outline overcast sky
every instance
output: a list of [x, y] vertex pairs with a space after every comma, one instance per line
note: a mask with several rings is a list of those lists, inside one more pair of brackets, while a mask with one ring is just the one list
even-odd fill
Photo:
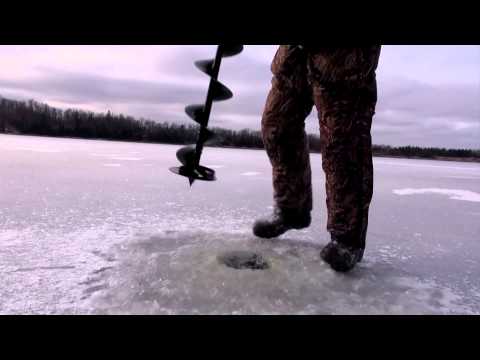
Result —
[[[159, 121], [185, 122], [189, 121], [183, 111], [185, 105], [203, 102], [209, 80], [192, 65], [195, 60], [212, 57], [216, 46], [0, 46], [0, 96], [18, 99], [33, 99], [62, 108], [72, 107], [100, 112], [111, 111]], [[432, 146], [462, 148], [480, 148], [480, 46], [383, 46], [378, 72], [379, 98], [373, 129], [373, 139], [376, 144]], [[259, 129], [261, 116], [271, 79], [270, 66], [277, 45], [247, 45], [243, 54], [224, 60], [219, 78], [234, 92], [235, 98], [227, 102], [214, 104], [211, 125], [235, 129], [247, 128]], [[307, 132], [319, 133], [315, 109], [307, 121]]]

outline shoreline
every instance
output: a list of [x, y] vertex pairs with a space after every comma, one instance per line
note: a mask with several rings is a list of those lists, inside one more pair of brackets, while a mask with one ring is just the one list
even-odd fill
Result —
[[[165, 143], [146, 141], [127, 140], [123, 140], [100, 138], [86, 138], [80, 137], [58, 136], [39, 135], [31, 134], [8, 133], [0, 132], [0, 135], [22, 136], [39, 137], [43, 138], [62, 139], [80, 140], [99, 141], [122, 142], [128, 143], [151, 144], [179, 146], [186, 146], [189, 144], [183, 144]], [[447, 161], [456, 162], [480, 163], [480, 158], [443, 157], [439, 156], [431, 157], [405, 156], [382, 154], [377, 154], [373, 153], [373, 157], [402, 159], [425, 160]], [[244, 150], [249, 150], [264, 151], [264, 148], [239, 147], [227, 146], [207, 146], [205, 147]], [[319, 152], [311, 151], [310, 154], [322, 154]]]

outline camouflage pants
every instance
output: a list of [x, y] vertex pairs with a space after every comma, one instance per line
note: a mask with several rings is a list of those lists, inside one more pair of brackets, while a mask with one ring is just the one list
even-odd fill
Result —
[[368, 222], [368, 215], [373, 189], [373, 171], [371, 145], [371, 126], [377, 100], [375, 71], [377, 67], [380, 53], [380, 46], [357, 48], [301, 48], [283, 45], [278, 50], [272, 64], [272, 87], [268, 96], [262, 120], [262, 135], [266, 150], [273, 168], [274, 201], [281, 209], [307, 211], [312, 210], [312, 196], [311, 173], [307, 137], [305, 131], [305, 120], [315, 104], [319, 114], [322, 166], [326, 176], [326, 198], [328, 213], [327, 230], [340, 241], [351, 246], [364, 246]]

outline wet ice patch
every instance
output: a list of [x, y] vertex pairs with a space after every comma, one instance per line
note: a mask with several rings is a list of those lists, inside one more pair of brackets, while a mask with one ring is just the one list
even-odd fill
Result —
[[404, 195], [427, 194], [440, 194], [449, 196], [450, 199], [457, 200], [475, 202], [480, 202], [480, 194], [472, 191], [467, 190], [455, 189], [430, 188], [422, 188], [418, 189], [408, 188], [403, 189], [397, 189], [392, 191], [397, 195]]
[[[139, 238], [132, 242], [118, 246], [113, 250], [118, 260], [117, 266], [101, 273], [98, 281], [106, 285], [87, 298], [84, 304], [87, 313], [96, 314], [469, 314], [478, 313], [478, 308], [472, 306], [452, 289], [440, 285], [432, 280], [419, 278], [394, 267], [388, 261], [367, 259], [349, 274], [337, 274], [319, 259], [320, 244], [304, 243], [286, 239], [273, 241], [255, 239], [248, 234], [236, 234], [216, 232], [166, 231], [149, 237]], [[249, 253], [260, 254], [270, 266], [262, 271], [231, 268], [218, 261], [218, 256], [233, 253]]]
[[245, 172], [240, 175], [245, 176], [254, 176], [259, 175], [262, 173], [258, 172]]

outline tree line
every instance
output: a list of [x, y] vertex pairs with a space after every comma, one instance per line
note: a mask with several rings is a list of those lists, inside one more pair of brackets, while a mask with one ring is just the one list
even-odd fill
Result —
[[[90, 139], [98, 139], [176, 144], [190, 144], [196, 142], [198, 131], [198, 125], [187, 125], [153, 121], [142, 118], [138, 119], [120, 114], [114, 114], [109, 111], [105, 113], [97, 113], [75, 109], [61, 110], [33, 100], [21, 101], [0, 98], [0, 132], [5, 133], [22, 134], [61, 137], [76, 137]], [[424, 158], [446, 157], [480, 159], [480, 151], [463, 149], [427, 148], [409, 146], [401, 147], [394, 147], [382, 145], [373, 145], [373, 155], [384, 156], [417, 157]], [[246, 129], [238, 131], [219, 128], [212, 128], [216, 136], [208, 145], [213, 146], [260, 149], [264, 147], [260, 132]], [[321, 152], [320, 136], [308, 134], [310, 148], [311, 152]]]
[[377, 156], [411, 157], [422, 158], [471, 158], [480, 160], [480, 150], [460, 149], [436, 148], [432, 147], [425, 148], [414, 146], [393, 147], [385, 145], [373, 145], [373, 153]]

